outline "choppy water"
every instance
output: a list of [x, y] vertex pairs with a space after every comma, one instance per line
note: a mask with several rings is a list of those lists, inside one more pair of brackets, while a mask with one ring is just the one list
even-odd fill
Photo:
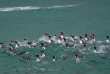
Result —
[[[66, 73], [75, 74], [98, 74], [96, 73], [105, 74], [109, 74], [109, 70], [110, 66], [109, 62], [110, 60], [110, 43], [106, 43], [106, 35], [110, 35], [110, 20], [110, 9], [109, 11], [110, 5], [110, 1], [108, 0], [67, 0], [50, 0], [52, 1], [46, 0], [31, 0], [33, 1], [27, 0], [21, 0], [17, 1], [13, 0], [9, 1], [5, 0], [0, 0], [0, 42], [4, 42], [6, 47], [7, 48], [0, 48], [0, 74], [21, 74], [19, 73], [26, 74], [68, 74]], [[16, 40], [19, 42], [20, 46], [21, 47], [17, 48], [17, 52], [18, 52], [26, 50], [31, 50], [29, 54], [25, 54], [23, 55], [27, 57], [32, 56], [34, 57], [29, 61], [24, 61], [22, 57], [16, 56], [11, 56], [13, 55], [9, 53], [8, 47], [9, 47], [8, 43], [10, 43], [10, 40]], [[52, 38], [55, 43], [51, 44], [49, 44], [49, 46], [45, 51], [45, 53], [46, 57], [40, 60], [42, 61], [39, 62], [35, 62], [36, 58], [35, 54], [39, 54], [40, 56], [42, 49], [40, 43], [41, 41], [45, 43], [47, 42], [48, 38], [42, 33], [46, 32], [50, 34], [53, 38]], [[73, 35], [78, 36], [82, 35], [82, 36], [84, 40], [84, 34], [87, 33], [89, 37], [93, 32], [95, 34], [96, 42], [91, 41], [90, 37], [89, 38], [90, 40], [86, 41], [87, 45], [85, 49], [84, 50], [83, 45], [78, 42], [73, 42], [70, 37], [69, 35]], [[64, 32], [64, 34], [68, 40], [69, 44], [74, 44], [74, 48], [68, 48], [65, 46], [63, 41], [59, 44], [58, 42], [57, 44], [58, 38], [54, 38], [55, 34], [60, 36], [60, 31]], [[36, 48], [29, 48], [25, 43], [22, 38], [23, 38], [26, 37], [29, 41], [33, 41], [36, 46], [37, 44]], [[84, 58], [80, 59], [81, 60], [76, 59], [73, 53], [77, 53], [80, 56], [84, 56]], [[56, 57], [56, 61], [52, 63], [52, 56], [55, 55]], [[93, 46], [97, 46], [97, 52], [95, 53], [92, 51], [94, 50]], [[62, 56], [66, 56], [66, 60], [62, 59]]]

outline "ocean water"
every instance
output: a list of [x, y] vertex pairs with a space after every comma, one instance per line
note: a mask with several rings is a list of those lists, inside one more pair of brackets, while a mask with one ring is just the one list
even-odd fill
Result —
[[[106, 36], [110, 34], [110, 0], [30, 0], [9, 0], [11, 1], [5, 0], [0, 0], [0, 42], [4, 42], [5, 47], [7, 48], [0, 48], [0, 74], [83, 74], [99, 74], [97, 73], [104, 74], [109, 74], [110, 72], [110, 43], [106, 43]], [[10, 40], [17, 40], [21, 47], [17, 48], [17, 52], [28, 50], [31, 50], [30, 53], [22, 55], [28, 57], [33, 56], [30, 61], [24, 61], [22, 57], [18, 56], [13, 56], [13, 55], [9, 53], [9, 46]], [[50, 35], [52, 36], [52, 40], [56, 43], [50, 43], [48, 48], [44, 50], [45, 52], [46, 57], [42, 58], [40, 62], [36, 62], [36, 58], [35, 54], [39, 54], [40, 56], [42, 48], [40, 44], [41, 41], [45, 43], [48, 41], [48, 37], [44, 36], [44, 32], [46, 32]], [[84, 34], [87, 33], [90, 40], [86, 41], [87, 45], [85, 49], [83, 49], [83, 45], [78, 42], [73, 42], [71, 39], [70, 35], [80, 36], [80, 35], [84, 38]], [[57, 43], [58, 39], [59, 38], [54, 38], [54, 35], [60, 36], [60, 32], [63, 32], [66, 37], [68, 42], [75, 45], [74, 46], [73, 48], [68, 48], [65, 46], [63, 40], [61, 44]], [[23, 40], [24, 36], [25, 37], [30, 41], [34, 42], [35, 45], [38, 45], [34, 48], [29, 48], [28, 46]], [[93, 32], [95, 35], [96, 40], [95, 42], [91, 41], [91, 38], [89, 37]], [[72, 53], [76, 53], [80, 56], [84, 56], [84, 58], [80, 59], [81, 60], [76, 59], [74, 54]], [[93, 46], [97, 46], [97, 52], [95, 53], [92, 51], [94, 50]], [[52, 56], [55, 56], [56, 61], [52, 62]], [[66, 56], [66, 60], [62, 59], [62, 56]]]

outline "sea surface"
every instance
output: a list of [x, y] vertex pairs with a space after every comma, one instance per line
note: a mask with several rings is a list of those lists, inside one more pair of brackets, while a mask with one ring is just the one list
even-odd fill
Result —
[[[0, 0], [0, 42], [4, 42], [5, 47], [7, 48], [0, 48], [0, 74], [109, 74], [110, 72], [110, 43], [106, 43], [106, 36], [109, 35], [110, 37], [110, 0]], [[13, 54], [10, 54], [9, 47], [11, 46], [7, 45], [12, 42], [9, 40], [17, 40], [20, 46], [19, 48], [16, 48], [16, 51], [19, 52], [23, 51], [30, 50], [30, 53], [22, 55], [27, 57], [34, 56], [29, 60], [31, 61], [26, 61], [20, 56], [13, 56]], [[44, 58], [40, 58], [40, 62], [36, 62], [36, 58], [35, 54], [39, 54], [40, 57], [42, 49], [40, 42], [47, 43], [48, 41], [48, 37], [43, 33], [45, 32], [52, 36], [51, 37], [54, 42], [55, 43], [50, 43], [47, 49], [44, 50], [45, 56]], [[60, 32], [63, 32], [66, 38], [68, 43], [69, 43], [75, 46], [72, 48], [67, 48], [64, 44], [63, 38], [61, 43], [58, 43], [58, 38], [53, 35], [61, 36]], [[82, 44], [78, 42], [74, 42], [70, 36], [70, 35], [74, 35], [78, 39], [80, 38], [77, 36], [82, 36], [83, 39], [86, 43], [86, 48], [84, 49]], [[36, 47], [34, 48], [29, 48], [28, 46], [22, 38], [26, 38], [28, 41], [33, 42]], [[93, 35], [91, 34], [94, 33], [95, 35], [96, 41], [92, 41], [92, 40], [89, 36]], [[77, 56], [84, 56], [83, 58], [79, 59], [75, 58], [74, 52], [75, 53], [79, 55]], [[85, 37], [85, 33], [89, 34], [88, 35], [89, 40], [85, 41], [84, 39]], [[93, 45], [97, 47], [97, 51], [95, 54]], [[52, 56], [55, 56], [55, 61], [53, 62], [52, 60]], [[15, 45], [14, 43], [11, 44]], [[66, 57], [66, 59], [63, 58]]]

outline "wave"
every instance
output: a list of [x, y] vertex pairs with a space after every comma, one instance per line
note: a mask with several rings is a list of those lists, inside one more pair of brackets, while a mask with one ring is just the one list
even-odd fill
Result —
[[62, 8], [71, 7], [79, 5], [82, 5], [80, 4], [75, 4], [71, 5], [59, 5], [47, 7], [43, 7], [33, 6], [29, 6], [17, 7], [12, 7], [0, 8], [0, 11], [3, 12], [10, 11], [14, 11], [27, 10], [31, 10], [44, 9], [57, 9]]

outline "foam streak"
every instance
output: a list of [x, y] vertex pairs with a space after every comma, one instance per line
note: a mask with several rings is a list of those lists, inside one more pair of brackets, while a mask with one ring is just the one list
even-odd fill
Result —
[[27, 10], [31, 10], [44, 9], [54, 9], [63, 8], [76, 6], [81, 4], [76, 4], [74, 5], [59, 5], [47, 7], [41, 7], [33, 6], [29, 6], [17, 7], [12, 7], [0, 8], [0, 10], [1, 12], [14, 11]]

